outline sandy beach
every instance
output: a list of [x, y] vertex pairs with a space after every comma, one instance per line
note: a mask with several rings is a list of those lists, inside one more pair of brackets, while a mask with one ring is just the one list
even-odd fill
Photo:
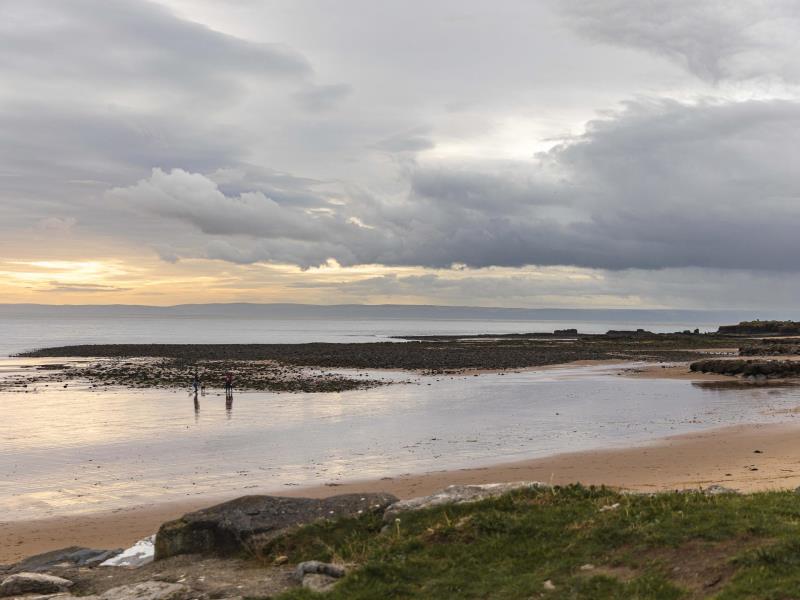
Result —
[[[745, 492], [792, 488], [800, 485], [800, 426], [780, 424], [737, 426], [666, 438], [649, 445], [622, 449], [579, 452], [482, 468], [403, 475], [399, 477], [280, 491], [282, 495], [319, 497], [354, 492], [385, 491], [404, 498], [427, 494], [452, 484], [462, 484], [530, 480], [561, 484], [580, 482], [587, 485], [605, 485], [644, 492], [701, 487], [719, 484]], [[35, 553], [72, 545], [106, 548], [123, 547], [154, 532], [162, 522], [175, 518], [188, 511], [212, 504], [225, 498], [203, 497], [187, 502], [166, 503], [70, 517], [0, 523], [0, 563], [7, 563]]]

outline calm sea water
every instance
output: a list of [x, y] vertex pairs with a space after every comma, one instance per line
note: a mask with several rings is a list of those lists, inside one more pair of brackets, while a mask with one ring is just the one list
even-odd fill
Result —
[[366, 342], [391, 340], [393, 336], [412, 335], [506, 333], [551, 332], [556, 329], [577, 327], [582, 333], [603, 333], [611, 329], [630, 329], [643, 328], [656, 332], [667, 332], [698, 328], [702, 331], [714, 331], [720, 323], [680, 323], [597, 321], [515, 321], [493, 320], [413, 320], [390, 319], [382, 320], [295, 320], [219, 317], [180, 317], [158, 318], [139, 316], [123, 316], [88, 318], [71, 316], [0, 317], [0, 356], [7, 356], [27, 350], [58, 345], [107, 343], [297, 343], [320, 342]]
[[[660, 380], [619, 377], [617, 367], [556, 367], [556, 369], [474, 377], [412, 376], [410, 382], [366, 390], [315, 394], [237, 393], [231, 407], [216, 393], [194, 399], [184, 391], [69, 388], [37, 386], [28, 393], [0, 393], [3, 421], [0, 437], [0, 512], [5, 520], [65, 515], [203, 495], [210, 497], [285, 490], [289, 487], [488, 464], [590, 448], [640, 444], [667, 435], [726, 425], [793, 419], [800, 400], [800, 387], [756, 387], [722, 388], [679, 380]], [[20, 367], [21, 359], [0, 359], [0, 376]], [[405, 373], [372, 373], [376, 377], [410, 379]]]

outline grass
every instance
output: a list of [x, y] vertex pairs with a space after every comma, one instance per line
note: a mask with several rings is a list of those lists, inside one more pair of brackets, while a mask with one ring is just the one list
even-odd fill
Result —
[[[697, 493], [646, 496], [622, 495], [608, 490], [573, 487], [517, 492], [498, 499], [404, 514], [381, 534], [383, 523], [377, 515], [309, 526], [266, 547], [264, 558], [285, 554], [294, 562], [312, 559], [357, 564], [325, 597], [333, 599], [475, 598], [632, 599], [777, 599], [800, 598], [800, 496], [789, 492], [707, 496]], [[309, 590], [296, 589], [279, 597], [283, 600], [320, 598]], [[556, 589], [544, 589], [548, 579]], [[614, 510], [600, 509], [618, 503]]]

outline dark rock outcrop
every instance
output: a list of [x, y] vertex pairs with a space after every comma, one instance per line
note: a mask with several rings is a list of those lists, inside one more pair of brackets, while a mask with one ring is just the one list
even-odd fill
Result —
[[736, 325], [719, 326], [718, 331], [719, 334], [759, 335], [800, 335], [800, 322], [767, 320], [766, 321], [756, 320], [754, 321], [743, 321]]
[[761, 360], [755, 359], [748, 360], [740, 359], [725, 360], [721, 359], [709, 359], [691, 363], [690, 370], [694, 372], [713, 373], [726, 375], [759, 378], [789, 378], [800, 377], [800, 361]]
[[292, 498], [256, 495], [243, 497], [202, 510], [186, 514], [182, 518], [163, 524], [156, 537], [155, 548], [156, 560], [180, 554], [203, 554], [219, 556], [232, 556], [255, 551], [279, 536], [299, 526], [322, 520], [356, 516], [373, 511], [382, 512], [398, 499], [390, 494], [345, 494], [324, 499]]
[[553, 335], [563, 337], [578, 337], [578, 330], [575, 328], [568, 329], [554, 330]]
[[741, 346], [739, 349], [739, 356], [768, 356], [791, 355], [796, 355], [800, 354], [800, 344], [782, 343], [758, 343]]

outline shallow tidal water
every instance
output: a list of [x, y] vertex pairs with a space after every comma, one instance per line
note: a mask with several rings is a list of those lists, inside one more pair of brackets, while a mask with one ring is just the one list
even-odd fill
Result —
[[[446, 469], [480, 466], [577, 450], [635, 445], [675, 434], [735, 424], [792, 420], [795, 414], [787, 411], [800, 406], [800, 388], [791, 386], [720, 385], [679, 380], [639, 379], [617, 375], [623, 366], [568, 367], [475, 376], [413, 376], [399, 372], [371, 372], [369, 376], [412, 382], [341, 393], [236, 393], [230, 407], [218, 390], [196, 399], [186, 391], [109, 388], [94, 391], [87, 386], [35, 385], [26, 393], [0, 391], [0, 510], [5, 521], [48, 517], [182, 499], [192, 496], [282, 491], [293, 487]], [[0, 359], [0, 376], [17, 371], [31, 360]]]

